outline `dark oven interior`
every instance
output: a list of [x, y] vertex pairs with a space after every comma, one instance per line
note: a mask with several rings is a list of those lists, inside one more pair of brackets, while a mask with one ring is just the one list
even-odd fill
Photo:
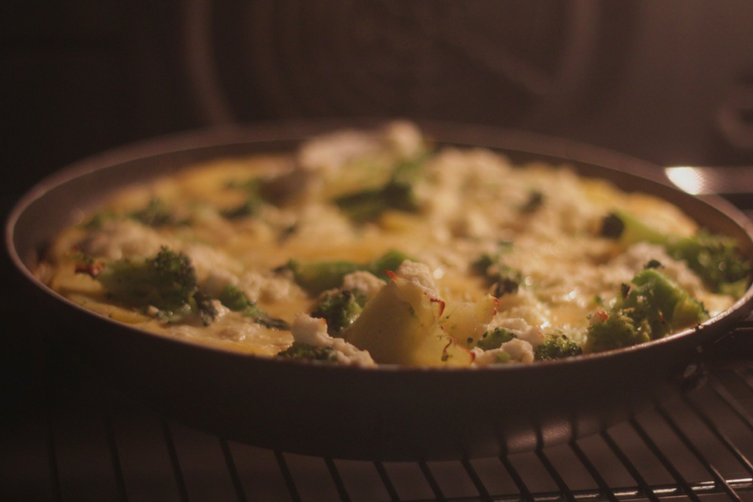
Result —
[[[4, 136], [1, 196], [3, 215], [34, 182], [76, 159], [137, 140], [190, 129], [300, 117], [409, 117], [489, 124], [551, 134], [611, 148], [663, 165], [753, 166], [753, 6], [743, 0], [716, 2], [485, 1], [417, 1], [413, 2], [173, 0], [166, 2], [111, 0], [5, 2], [0, 8], [0, 64]], [[471, 461], [399, 463], [360, 462], [302, 456], [238, 444], [169, 422], [107, 388], [80, 366], [65, 346], [45, 343], [43, 335], [49, 324], [30, 298], [19, 293], [22, 283], [4, 259], [2, 269], [4, 327], [0, 347], [0, 500], [184, 501], [219, 500], [615, 500], [630, 499], [753, 500], [753, 322], [747, 321], [731, 334], [727, 352], [709, 372], [706, 384], [682, 397], [594, 437], [531, 453]], [[728, 197], [744, 210], [753, 209], [753, 188]]]

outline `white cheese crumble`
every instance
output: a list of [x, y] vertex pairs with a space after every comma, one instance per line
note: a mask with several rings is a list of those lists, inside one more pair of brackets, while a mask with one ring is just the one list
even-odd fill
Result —
[[243, 265], [237, 260], [216, 248], [206, 244], [200, 243], [187, 243], [177, 249], [189, 257], [196, 272], [197, 279], [200, 283], [207, 279], [212, 272], [219, 270], [224, 270], [233, 273], [240, 273], [243, 269]]
[[471, 351], [474, 353], [474, 365], [479, 366], [485, 366], [502, 362], [518, 362], [529, 363], [534, 361], [534, 354], [532, 345], [526, 341], [518, 339], [514, 339], [502, 344], [499, 348], [486, 351], [476, 348]]
[[353, 240], [355, 234], [350, 221], [340, 212], [335, 208], [326, 205], [313, 203], [308, 205], [297, 214], [295, 231], [288, 239], [291, 244], [309, 245], [313, 242], [327, 242], [334, 246], [340, 243], [346, 243]]
[[253, 302], [277, 302], [305, 295], [299, 287], [288, 278], [284, 276], [266, 275], [253, 271], [249, 271], [240, 276], [237, 285], [246, 295]]
[[358, 292], [363, 295], [368, 302], [378, 291], [385, 286], [385, 282], [367, 271], [358, 271], [347, 275], [343, 279], [342, 289]]
[[129, 219], [105, 221], [100, 229], [92, 230], [89, 235], [80, 245], [81, 250], [88, 255], [95, 256], [114, 261], [123, 258], [146, 258], [156, 255], [160, 250], [162, 246], [173, 246], [173, 240], [165, 236], [161, 235], [151, 228]]
[[417, 157], [424, 149], [424, 143], [422, 131], [414, 123], [407, 121], [392, 121], [384, 129], [383, 133], [384, 141], [389, 148], [395, 151], [400, 158], [407, 159]]
[[641, 242], [630, 246], [623, 254], [612, 260], [611, 265], [619, 270], [619, 267], [626, 267], [629, 273], [623, 278], [622, 282], [628, 283], [634, 274], [645, 266], [652, 259], [658, 260], [662, 266], [661, 271], [675, 281], [693, 297], [697, 297], [703, 289], [702, 281], [689, 268], [686, 263], [675, 260], [668, 255], [663, 247]]
[[435, 280], [430, 268], [426, 264], [415, 262], [409, 260], [405, 260], [396, 271], [396, 275], [417, 285], [429, 296], [433, 298], [438, 298], [439, 296]]
[[338, 363], [346, 365], [369, 366], [376, 366], [368, 351], [358, 349], [351, 344], [340, 338], [333, 338], [327, 332], [327, 325], [325, 319], [315, 318], [303, 313], [299, 313], [296, 317], [291, 327], [291, 332], [295, 341], [300, 343], [304, 343], [316, 347], [330, 347], [335, 351]]
[[502, 328], [506, 329], [515, 335], [520, 340], [525, 341], [534, 346], [544, 343], [546, 336], [542, 331], [541, 326], [537, 325], [530, 325], [525, 319], [519, 318], [510, 318], [496, 317], [489, 325], [488, 330], [492, 330], [496, 328]]
[[225, 307], [220, 301], [216, 299], [212, 299], [211, 302], [215, 312], [214, 322], [217, 322], [223, 319], [227, 314], [231, 312], [229, 308]]
[[298, 155], [298, 164], [303, 170], [316, 173], [328, 177], [334, 175], [349, 162], [361, 156], [377, 153], [381, 145], [378, 136], [372, 133], [350, 130], [323, 135], [305, 143], [300, 149]]
[[540, 302], [531, 290], [524, 288], [520, 288], [516, 294], [505, 294], [499, 300], [499, 307], [497, 317], [499, 319], [507, 318], [512, 319], [522, 319], [528, 324], [534, 326], [540, 326], [548, 322], [546, 306]]
[[214, 298], [218, 298], [224, 289], [229, 286], [235, 286], [238, 284], [239, 280], [236, 275], [221, 269], [216, 269], [211, 271], [201, 286], [202, 291], [208, 296]]

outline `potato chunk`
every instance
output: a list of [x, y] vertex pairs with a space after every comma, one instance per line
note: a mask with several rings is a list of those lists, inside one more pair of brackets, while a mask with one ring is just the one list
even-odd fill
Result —
[[430, 290], [416, 281], [393, 275], [393, 280], [380, 290], [372, 300], [367, 303], [358, 319], [349, 328], [342, 332], [347, 341], [359, 348], [369, 352], [377, 363], [426, 366], [468, 366], [473, 360], [470, 351], [447, 332], [439, 323], [444, 309], [444, 302], [432, 295]]

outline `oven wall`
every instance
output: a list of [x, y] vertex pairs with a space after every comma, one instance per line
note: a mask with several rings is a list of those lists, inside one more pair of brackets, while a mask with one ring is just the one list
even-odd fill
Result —
[[413, 2], [291, 1], [171, 0], [159, 2], [144, 0], [14, 0], [0, 4], [0, 111], [2, 115], [4, 181], [0, 186], [3, 196], [11, 199], [45, 174], [83, 156], [139, 139], [228, 120], [214, 105], [224, 102], [234, 120], [251, 121], [296, 116], [347, 115], [404, 115], [488, 123], [530, 129], [599, 144], [664, 164], [697, 163], [736, 164], [753, 162], [753, 5], [746, 0], [605, 2], [597, 0], [559, 2], [419, 1]]

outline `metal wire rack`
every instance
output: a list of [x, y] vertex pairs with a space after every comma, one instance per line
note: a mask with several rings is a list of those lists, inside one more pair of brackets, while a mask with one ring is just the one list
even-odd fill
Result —
[[89, 375], [57, 356], [47, 365], [40, 404], [1, 422], [0, 433], [0, 501], [168, 501], [190, 502], [213, 501], [465, 501], [501, 501], [736, 500], [753, 500], [753, 364], [746, 340], [753, 336], [753, 319], [749, 319], [731, 335], [742, 341], [736, 362], [710, 371], [706, 385], [600, 434], [566, 444], [529, 453], [475, 460], [406, 463], [354, 461], [311, 457], [248, 446], [212, 436], [166, 420], [104, 387]]

